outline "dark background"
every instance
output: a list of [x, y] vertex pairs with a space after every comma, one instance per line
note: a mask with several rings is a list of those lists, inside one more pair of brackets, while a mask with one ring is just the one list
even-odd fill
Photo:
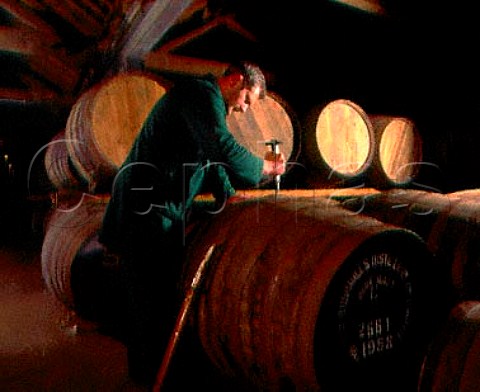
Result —
[[[225, 61], [247, 58], [257, 61], [269, 74], [269, 88], [279, 94], [289, 103], [301, 121], [314, 106], [339, 98], [350, 99], [357, 103], [369, 114], [385, 114], [409, 117], [414, 121], [422, 137], [425, 165], [417, 181], [423, 186], [444, 193], [462, 189], [480, 187], [480, 175], [477, 169], [480, 117], [478, 45], [479, 41], [478, 20], [471, 4], [416, 1], [383, 1], [386, 15], [373, 14], [331, 1], [300, 0], [293, 2], [246, 0], [210, 2], [227, 13], [233, 13], [238, 22], [258, 38], [257, 45], [247, 44], [233, 35], [220, 32], [209, 34], [181, 49], [190, 56]], [[26, 196], [47, 193], [52, 189], [43, 172], [42, 154], [36, 155], [65, 125], [72, 102], [11, 100], [3, 98], [0, 102], [0, 153], [9, 155], [7, 163], [3, 157], [0, 181], [2, 202], [0, 217], [5, 223], [9, 218], [15, 226], [21, 220], [12, 207]], [[28, 71], [25, 59], [0, 51], [1, 87], [21, 87], [23, 82], [18, 74]], [[73, 55], [92, 45], [92, 37], [84, 37], [64, 23], [49, 19], [63, 35], [65, 46]], [[0, 24], [8, 26], [11, 22], [4, 12], [0, 12]], [[8, 162], [13, 165], [14, 172], [8, 175]], [[175, 28], [165, 34], [175, 36]]]

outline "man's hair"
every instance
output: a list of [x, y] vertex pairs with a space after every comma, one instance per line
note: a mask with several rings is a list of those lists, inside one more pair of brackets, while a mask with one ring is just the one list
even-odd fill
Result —
[[261, 69], [256, 64], [246, 61], [241, 61], [239, 62], [233, 63], [229, 66], [225, 72], [225, 76], [237, 73], [244, 75], [244, 85], [249, 88], [256, 87], [260, 87], [260, 93], [259, 98], [264, 99], [267, 93], [266, 82], [265, 77]]

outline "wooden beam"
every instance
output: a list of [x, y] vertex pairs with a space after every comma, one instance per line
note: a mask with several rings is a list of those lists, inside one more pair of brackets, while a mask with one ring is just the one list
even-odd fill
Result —
[[20, 27], [16, 26], [0, 26], [0, 51], [14, 52], [22, 54], [29, 54], [34, 51], [34, 47], [38, 45], [38, 38], [35, 38], [35, 35], [29, 34], [28, 30], [25, 30]]
[[228, 66], [228, 64], [226, 63], [210, 60], [200, 59], [184, 56], [176, 55], [162, 51], [157, 51], [157, 52], [147, 54], [145, 61], [145, 67], [151, 70], [161, 72], [183, 74], [201, 76], [210, 73], [218, 77], [223, 74]]
[[385, 9], [382, 4], [382, 0], [333, 0], [333, 1], [353, 7], [361, 10], [367, 12], [375, 14], [382, 16], [385, 16], [387, 13]]
[[89, 3], [81, 0], [48, 0], [47, 4], [50, 11], [54, 13], [67, 22], [74, 28], [86, 37], [99, 36], [108, 26], [108, 19], [110, 15], [104, 13], [98, 9], [92, 9]]
[[126, 32], [119, 43], [120, 47], [120, 62], [128, 67], [129, 62], [143, 62], [145, 56], [156, 44], [167, 30], [174, 24], [176, 20], [190, 4], [193, 0], [157, 0], [146, 6], [138, 7], [138, 3], [132, 6], [139, 8], [135, 15], [128, 16], [131, 20], [130, 25], [125, 26]]
[[70, 93], [77, 85], [80, 74], [80, 68], [73, 57], [67, 55], [60, 50], [44, 46], [41, 41], [41, 36], [34, 36], [23, 29], [16, 27], [12, 27], [0, 26], [0, 51], [19, 55], [23, 57], [29, 65], [32, 71], [43, 77], [66, 93]]
[[203, 75], [210, 72], [219, 77], [226, 70], [228, 64], [217, 61], [190, 57], [175, 54], [175, 51], [184, 45], [192, 42], [211, 31], [221, 26], [225, 26], [231, 31], [243, 37], [254, 44], [258, 41], [255, 36], [236, 22], [232, 15], [221, 15], [202, 26], [197, 28], [166, 43], [156, 50], [151, 52], [146, 55], [144, 63], [145, 67], [152, 70], [163, 72], [198, 75]]
[[176, 24], [180, 24], [186, 21], [191, 18], [194, 14], [200, 11], [205, 12], [208, 8], [208, 1], [210, 0], [192, 0], [191, 4], [188, 6], [176, 20], [175, 22]]
[[240, 35], [253, 43], [258, 42], [255, 36], [235, 21], [232, 15], [223, 15], [218, 17], [217, 17], [204, 25], [170, 41], [161, 46], [157, 51], [160, 52], [172, 52], [186, 44], [187, 44], [195, 40], [209, 32], [219, 27], [224, 26], [229, 30]]
[[58, 100], [58, 96], [52, 91], [45, 88], [39, 89], [35, 89], [31, 88], [27, 89], [9, 88], [0, 88], [0, 100], [13, 101], [29, 102], [42, 101], [47, 101]]
[[15, 18], [24, 24], [28, 25], [42, 35], [42, 39], [49, 43], [53, 45], [60, 42], [60, 38], [53, 27], [42, 19], [33, 9], [29, 9], [19, 4], [18, 0], [0, 0], [0, 7], [4, 8], [8, 12]]

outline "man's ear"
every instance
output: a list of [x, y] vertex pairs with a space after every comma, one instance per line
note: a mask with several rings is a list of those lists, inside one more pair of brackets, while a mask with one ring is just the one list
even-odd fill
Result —
[[244, 77], [243, 75], [239, 73], [236, 73], [231, 75], [231, 86], [237, 88], [241, 89], [241, 88], [243, 85], [244, 81]]

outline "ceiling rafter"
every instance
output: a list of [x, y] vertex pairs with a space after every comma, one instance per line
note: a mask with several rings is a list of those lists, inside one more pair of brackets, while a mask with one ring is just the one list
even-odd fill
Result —
[[61, 50], [46, 46], [42, 43], [41, 36], [32, 35], [27, 31], [19, 27], [12, 27], [0, 26], [0, 50], [7, 54], [18, 55], [24, 58], [28, 63], [32, 71], [40, 75], [61, 90], [67, 93], [72, 92], [77, 85], [80, 73], [78, 65], [72, 56], [68, 56]]
[[18, 0], [0, 0], [0, 6], [4, 9], [20, 22], [29, 26], [40, 34], [41, 34], [43, 39], [53, 45], [59, 43], [61, 40], [54, 28], [41, 17], [37, 15], [34, 9], [30, 9], [20, 4]]
[[190, 43], [191, 43], [212, 31], [224, 26], [229, 30], [241, 36], [252, 43], [257, 43], [257, 37], [238, 23], [235, 19], [233, 15], [219, 15], [212, 20], [201, 26], [165, 43], [155, 50], [148, 53], [145, 59], [145, 66], [150, 69], [167, 72], [172, 72], [201, 75], [208, 73], [219, 75], [224, 72], [228, 64], [220, 61], [202, 59], [176, 54], [175, 51]]
[[131, 9], [127, 16], [123, 34], [118, 41], [119, 60], [123, 67], [128, 67], [129, 63], [143, 62], [144, 58], [152, 49], [163, 35], [175, 22], [175, 21], [190, 4], [192, 0], [157, 0], [146, 5], [138, 2], [132, 4]]

